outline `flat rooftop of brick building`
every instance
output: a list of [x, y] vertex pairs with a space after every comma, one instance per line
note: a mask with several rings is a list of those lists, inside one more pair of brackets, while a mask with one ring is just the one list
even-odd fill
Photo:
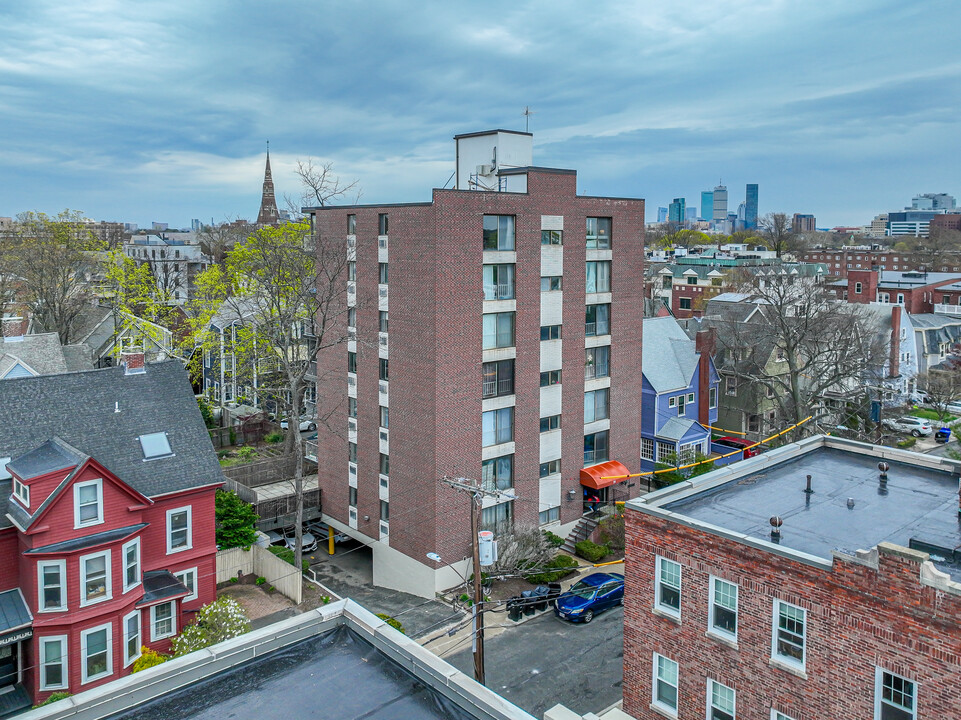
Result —
[[[830, 561], [834, 550], [848, 555], [887, 542], [928, 552], [937, 567], [961, 582], [961, 541], [961, 519], [959, 515], [959, 468], [961, 464], [952, 460], [829, 437], [820, 436], [778, 448], [630, 502], [632, 508], [764, 547], [768, 551], [794, 551], [796, 555]], [[773, 544], [770, 520], [775, 515], [782, 519], [780, 542]], [[886, 486], [880, 485], [878, 463], [883, 460], [890, 464]], [[805, 493], [807, 475], [811, 475], [813, 494]]]

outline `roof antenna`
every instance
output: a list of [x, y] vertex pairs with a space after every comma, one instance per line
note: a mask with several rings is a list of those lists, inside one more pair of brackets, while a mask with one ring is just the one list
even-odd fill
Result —
[[120, 413], [121, 412], [119, 408], [119, 401], [118, 401], [116, 402], [115, 403], [115, 408], [114, 412], [116, 413]]
[[530, 110], [529, 106], [525, 106], [525, 111], [522, 113], [525, 117], [525, 132], [529, 132], [529, 120], [530, 116], [535, 112]]

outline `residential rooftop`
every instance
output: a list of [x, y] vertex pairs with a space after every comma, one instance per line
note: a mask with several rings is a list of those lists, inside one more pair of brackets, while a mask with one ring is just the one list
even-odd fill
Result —
[[[630, 502], [631, 507], [714, 533], [729, 536], [751, 545], [816, 564], [831, 563], [833, 551], [851, 555], [885, 542], [930, 552], [932, 561], [956, 581], [961, 581], [961, 572], [953, 551], [961, 545], [961, 522], [959, 518], [959, 461], [830, 437], [817, 436], [744, 460]], [[772, 542], [770, 519], [776, 515], [782, 519], [779, 542]], [[889, 464], [887, 484], [881, 485], [878, 464], [882, 460]], [[813, 493], [805, 493], [809, 474]]]

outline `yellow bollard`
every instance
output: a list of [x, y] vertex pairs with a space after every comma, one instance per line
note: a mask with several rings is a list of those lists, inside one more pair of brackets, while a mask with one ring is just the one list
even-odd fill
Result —
[[335, 538], [334, 536], [335, 532], [332, 526], [328, 525], [328, 551], [329, 555], [335, 555]]

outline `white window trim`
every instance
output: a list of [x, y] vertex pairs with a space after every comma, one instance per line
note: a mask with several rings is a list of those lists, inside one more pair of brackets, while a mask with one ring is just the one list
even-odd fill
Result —
[[680, 580], [680, 587], [677, 589], [680, 597], [683, 587], [683, 568], [680, 564], [667, 558], [657, 556], [655, 566], [655, 603], [654, 607], [660, 612], [670, 615], [673, 617], [680, 619], [681, 613], [680, 608], [675, 608], [661, 604], [661, 573], [662, 565], [665, 561], [674, 563], [679, 566], [681, 575]]
[[695, 402], [695, 393], [688, 393], [687, 396], [687, 404], [691, 404]]
[[[807, 613], [806, 609], [788, 602], [775, 598], [773, 602], [773, 616], [771, 657], [774, 662], [790, 666], [796, 668], [801, 671], [805, 671], [807, 656], [807, 638], [808, 626]], [[791, 657], [779, 654], [777, 648], [780, 615], [779, 608], [781, 604], [801, 611], [804, 630], [802, 637], [802, 651], [803, 661], [800, 662]]]
[[[25, 509], [29, 509], [30, 505], [30, 487], [16, 478], [13, 478], [13, 496]], [[0, 465], [5, 464], [0, 460]]]
[[[183, 507], [168, 510], [166, 514], [166, 543], [167, 555], [192, 549], [192, 506], [188, 505]], [[185, 511], [187, 514], [187, 542], [185, 546], [174, 548], [171, 547], [171, 516]]]
[[[79, 559], [80, 566], [79, 567], [80, 581], [79, 585], [80, 597], [80, 606], [84, 607], [97, 604], [108, 601], [112, 599], [112, 559], [110, 550], [103, 551], [82, 556]], [[106, 558], [105, 567], [106, 574], [105, 579], [106, 592], [104, 596], [93, 600], [87, 600], [86, 595], [86, 561], [93, 558], [103, 556]]]
[[[140, 538], [136, 538], [122, 545], [121, 559], [122, 557], [122, 581], [124, 594], [133, 589], [141, 585], [142, 567]], [[135, 582], [128, 585], [127, 580], [127, 572], [128, 568], [127, 559], [127, 549], [132, 546], [136, 546], [136, 552], [137, 578]]]
[[[738, 584], [720, 577], [711, 575], [709, 579], [708, 634], [730, 641], [737, 642], [737, 632], [740, 626], [739, 607], [740, 594]], [[735, 586], [737, 595], [735, 611], [735, 631], [733, 634], [721, 628], [715, 626], [714, 619], [715, 597], [715, 581], [724, 582]]]
[[[80, 654], [81, 668], [81, 684], [86, 684], [93, 681], [108, 677], [113, 674], [112, 655], [113, 646], [112, 643], [112, 625], [111, 623], [90, 628], [81, 632], [81, 650]], [[106, 629], [106, 648], [107, 668], [103, 673], [93, 676], [87, 676], [87, 639], [89, 635]]]
[[677, 396], [673, 396], [669, 398], [668, 405], [669, 408], [675, 408], [677, 404]]
[[[150, 611], [150, 626], [151, 642], [155, 642], [166, 638], [175, 636], [177, 633], [177, 624], [176, 601], [170, 601], [151, 606]], [[166, 606], [171, 607], [171, 633], [157, 635], [156, 630], [157, 621], [156, 614], [157, 609]]]
[[718, 405], [718, 389], [716, 386], [712, 386], [709, 390], [709, 409], [716, 409]]
[[[65, 635], [53, 635], [39, 637], [40, 671], [40, 691], [46, 691], [63, 690], [69, 687], [68, 660], [69, 662], [68, 643], [68, 637]], [[46, 683], [46, 668], [45, 645], [49, 641], [59, 641], [61, 645], [61, 649], [62, 683], [54, 685]]]
[[[136, 610], [124, 616], [122, 620], [124, 667], [128, 666], [138, 659], [142, 655], [141, 648], [144, 644], [143, 640], [142, 625], [142, 618], [140, 610]], [[128, 632], [128, 620], [133, 617], [137, 617], [137, 632], [138, 642], [135, 656], [128, 656], [128, 643], [130, 639]]]
[[182, 598], [182, 602], [189, 602], [197, 599], [198, 595], [198, 586], [197, 582], [198, 574], [198, 567], [194, 567], [178, 571], [173, 573], [176, 578], [182, 582], [181, 575], [193, 574], [193, 593]]
[[[61, 612], [67, 610], [67, 585], [66, 564], [66, 560], [52, 560], [48, 561], [40, 561], [37, 566], [38, 582], [38, 599], [37, 612]], [[44, 608], [44, 593], [43, 569], [48, 566], [55, 566], [59, 568], [60, 574], [60, 588], [61, 602], [59, 606], [55, 608]]]
[[795, 720], [795, 719], [773, 708], [771, 710], [771, 720]]
[[[74, 509], [75, 529], [101, 524], [104, 522], [103, 489], [102, 479], [94, 479], [96, 480], [87, 481], [74, 484]], [[98, 517], [94, 520], [83, 522], [80, 519], [80, 509], [79, 502], [80, 488], [84, 487], [92, 485], [97, 486], [98, 504]]]
[[652, 674], [652, 685], [651, 706], [657, 709], [663, 713], [672, 717], [678, 717], [678, 709], [665, 704], [658, 700], [658, 660], [661, 656], [666, 660], [674, 663], [677, 668], [677, 685], [673, 686], [677, 694], [678, 706], [680, 701], [679, 684], [679, 664], [664, 655], [655, 652], [653, 653]]
[[[736, 709], [737, 709], [736, 690], [712, 679], [708, 678], [707, 682], [706, 705], [706, 717], [710, 719], [713, 705], [713, 689], [714, 685], [720, 686], [732, 691], [733, 695], [733, 710], [732, 715], [736, 720], [737, 716]], [[722, 712], [727, 712], [726, 710], [722, 710]]]
[[915, 680], [879, 666], [876, 666], [875, 672], [874, 705], [874, 720], [880, 720], [881, 710], [883, 674], [887, 673], [901, 678], [910, 681], [914, 686], [912, 716], [913, 720], [917, 718], [917, 710], [919, 690], [919, 685]]

